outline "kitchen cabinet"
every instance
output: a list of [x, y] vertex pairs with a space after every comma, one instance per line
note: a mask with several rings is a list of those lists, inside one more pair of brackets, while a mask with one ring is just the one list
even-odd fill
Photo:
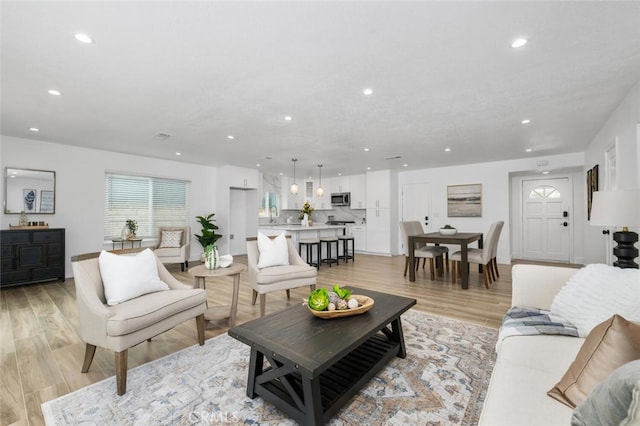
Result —
[[370, 172], [366, 173], [366, 208], [390, 208], [391, 182], [391, 170], [382, 170], [384, 171]]
[[259, 174], [257, 170], [233, 166], [224, 166], [221, 168], [223, 175], [227, 180], [229, 188], [253, 189], [257, 189], [259, 184]]
[[351, 192], [350, 176], [340, 176], [332, 179], [332, 192], [338, 193], [347, 192]]
[[366, 189], [367, 188], [366, 181], [366, 175], [364, 174], [350, 176], [350, 195], [351, 193], [350, 208], [353, 209], [366, 209]]
[[382, 170], [384, 171], [368, 172], [366, 175], [366, 188], [367, 198], [366, 203], [367, 207], [366, 211], [367, 229], [367, 251], [373, 253], [390, 255], [398, 252], [398, 216], [397, 173], [390, 170]]
[[0, 287], [5, 287], [23, 284], [65, 279], [65, 229], [52, 229], [30, 230], [26, 229], [14, 230], [4, 230], [0, 232], [1, 246], [0, 260], [1, 264]]
[[367, 225], [354, 225], [350, 227], [350, 229], [352, 234], [354, 238], [354, 247], [355, 251], [359, 252], [363, 252], [367, 250]]
[[372, 253], [390, 255], [391, 253], [391, 228], [390, 209], [379, 209], [369, 208], [367, 212], [366, 241], [366, 251]]

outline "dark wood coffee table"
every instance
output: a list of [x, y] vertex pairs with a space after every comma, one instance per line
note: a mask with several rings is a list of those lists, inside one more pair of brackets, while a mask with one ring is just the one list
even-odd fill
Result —
[[[265, 316], [230, 329], [229, 335], [250, 346], [251, 351], [247, 390], [247, 395], [252, 399], [259, 395], [288, 414], [301, 425], [323, 425], [394, 357], [405, 358], [406, 352], [400, 316], [416, 303], [414, 299], [349, 287], [354, 294], [366, 295], [374, 299], [375, 304], [370, 311], [360, 315], [334, 319], [321, 319], [313, 316], [306, 306], [293, 307]], [[265, 357], [270, 367], [263, 368]]]

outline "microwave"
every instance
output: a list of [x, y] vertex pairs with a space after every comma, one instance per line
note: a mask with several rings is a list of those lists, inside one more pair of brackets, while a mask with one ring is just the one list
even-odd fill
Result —
[[346, 192], [347, 193], [332, 193], [331, 196], [331, 202], [332, 206], [349, 206], [350, 204], [350, 193]]

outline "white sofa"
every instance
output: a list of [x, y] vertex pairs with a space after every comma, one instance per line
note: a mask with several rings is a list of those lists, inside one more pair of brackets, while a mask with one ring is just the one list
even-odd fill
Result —
[[[572, 409], [547, 395], [548, 391], [560, 380], [574, 360], [585, 339], [574, 337], [551, 335], [538, 335], [534, 336], [512, 336], [505, 338], [497, 348], [497, 360], [491, 377], [479, 423], [486, 426], [513, 425], [561, 425], [566, 426], [571, 423]], [[523, 306], [550, 310], [554, 296], [567, 281], [579, 269], [531, 265], [514, 265], [512, 273], [512, 306]]]

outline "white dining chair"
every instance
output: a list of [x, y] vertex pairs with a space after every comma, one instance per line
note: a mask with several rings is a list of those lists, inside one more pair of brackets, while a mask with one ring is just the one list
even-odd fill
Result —
[[[448, 252], [448, 248], [440, 246], [432, 246], [423, 245], [414, 247], [414, 257], [418, 259], [423, 258], [423, 269], [426, 259], [429, 259], [430, 273], [430, 279], [435, 280], [435, 274], [434, 259], [439, 257], [442, 259], [443, 253]], [[418, 235], [424, 233], [420, 222], [416, 221], [405, 221], [399, 223], [403, 238], [403, 245], [405, 257], [405, 261], [404, 276], [406, 276], [409, 263], [409, 236]], [[419, 263], [419, 259], [415, 264], [417, 269]]]
[[[483, 249], [475, 248], [468, 249], [467, 258], [467, 262], [476, 264], [483, 265], [483, 279], [485, 288], [489, 288], [489, 284], [496, 280], [493, 269], [493, 257], [495, 252], [497, 252], [497, 240], [504, 224], [504, 221], [493, 222], [487, 234], [487, 238], [483, 245]], [[455, 251], [450, 257], [452, 266], [451, 271], [451, 282], [455, 283], [458, 277], [461, 273], [461, 251]]]

